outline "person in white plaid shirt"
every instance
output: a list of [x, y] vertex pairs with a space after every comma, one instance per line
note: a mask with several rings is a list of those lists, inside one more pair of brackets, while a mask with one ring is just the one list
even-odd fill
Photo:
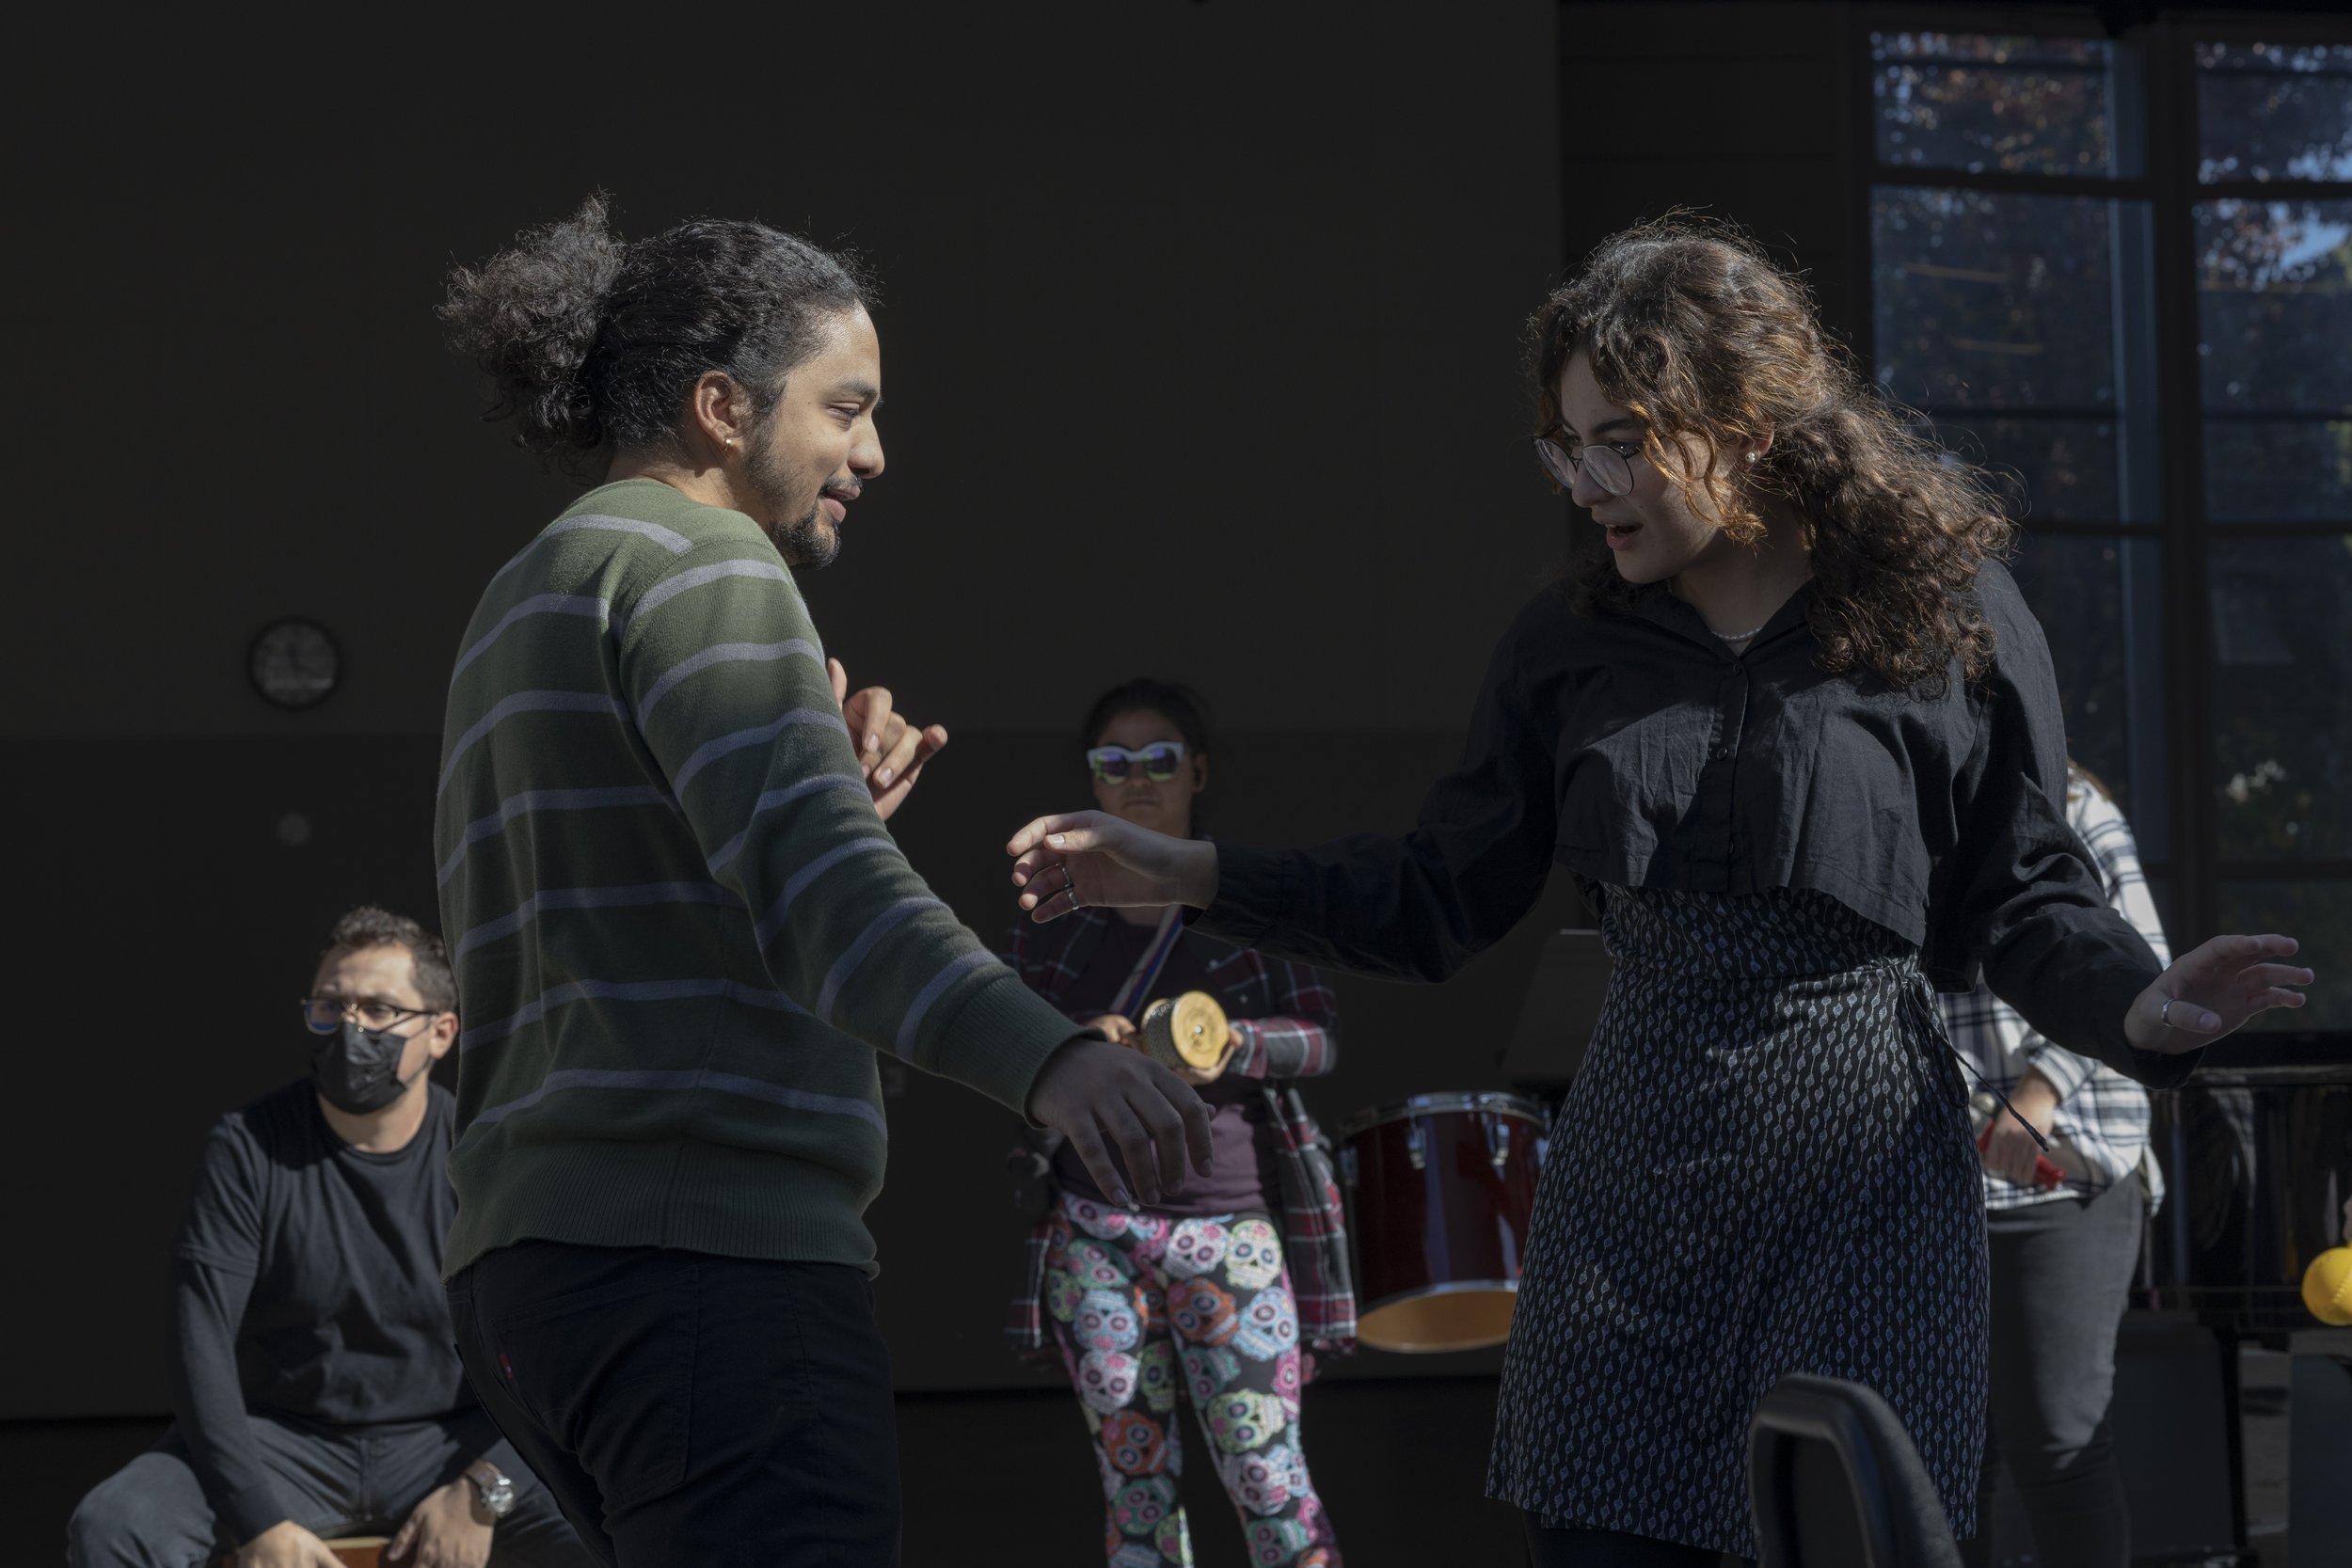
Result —
[[[2109, 1068], [2052, 1044], [1980, 984], [1973, 993], [1941, 998], [1950, 1040], [1978, 1075], [2049, 1139], [2048, 1156], [2006, 1111], [1992, 1118], [1980, 1147], [1991, 1267], [1989, 1424], [1979, 1488], [1979, 1519], [1989, 1521], [1995, 1477], [2004, 1459], [2017, 1480], [2040, 1561], [2075, 1568], [2125, 1568], [2130, 1560], [2128, 1515], [2107, 1429], [2116, 1334], [2137, 1262], [2146, 1215], [2162, 1197], [2162, 1180], [2150, 1151], [2148, 1091]], [[2165, 964], [2169, 953], [2128, 821], [2097, 778], [2070, 764], [2067, 816], [2101, 877], [2111, 906], [2136, 927]], [[1962, 1549], [1970, 1568], [1991, 1564], [1991, 1529], [1983, 1528]], [[2063, 1179], [2037, 1180], [2037, 1164], [2047, 1158]]]

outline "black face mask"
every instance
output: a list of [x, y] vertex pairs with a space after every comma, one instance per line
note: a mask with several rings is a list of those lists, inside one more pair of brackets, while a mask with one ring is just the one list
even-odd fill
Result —
[[366, 1116], [381, 1110], [398, 1100], [407, 1086], [397, 1074], [408, 1037], [389, 1030], [368, 1031], [347, 1017], [337, 1034], [319, 1038], [313, 1047], [311, 1073], [317, 1090], [328, 1103], [351, 1116]]

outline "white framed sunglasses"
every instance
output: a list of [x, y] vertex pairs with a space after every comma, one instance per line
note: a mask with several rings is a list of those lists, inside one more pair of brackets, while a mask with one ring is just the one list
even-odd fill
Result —
[[1102, 783], [1118, 784], [1129, 779], [1138, 766], [1147, 779], [1156, 784], [1172, 781], [1188, 752], [1183, 741], [1165, 741], [1132, 750], [1111, 745], [1094, 747], [1085, 753], [1092, 776]]

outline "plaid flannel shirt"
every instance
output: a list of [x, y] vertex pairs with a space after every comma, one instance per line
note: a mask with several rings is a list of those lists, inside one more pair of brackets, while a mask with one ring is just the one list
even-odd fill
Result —
[[[1331, 1071], [1338, 1059], [1338, 1000], [1315, 970], [1187, 929], [1179, 941], [1209, 944], [1216, 955], [1206, 964], [1237, 1041], [1228, 1073], [1263, 1080], [1270, 1132], [1278, 1141], [1282, 1230], [1302, 1341], [1327, 1353], [1348, 1350], [1356, 1337], [1357, 1308], [1344, 1212], [1330, 1149], [1293, 1082]], [[1081, 1022], [1089, 1021], [1063, 1004], [1069, 988], [1083, 973], [1112, 914], [1090, 907], [1042, 927], [1024, 917], [1015, 923], [1004, 959], [1039, 996]], [[1057, 1137], [1030, 1131], [1009, 1156], [1023, 1205], [1036, 1219], [1026, 1243], [1023, 1285], [1009, 1305], [1006, 1332], [1019, 1349], [1033, 1352], [1044, 1344], [1041, 1302], [1052, 1193], [1049, 1165]], [[1253, 1017], [1232, 1016], [1235, 998], [1250, 997]]]
[[[1987, 1206], [1999, 1211], [2094, 1194], [2138, 1170], [2148, 1184], [2152, 1210], [2163, 1197], [2161, 1176], [2149, 1151], [2150, 1103], [2145, 1090], [2111, 1069], [2049, 1042], [1980, 983], [1973, 993], [1941, 997], [1949, 1038], [1963, 1055], [2005, 1094], [2013, 1091], [2030, 1068], [2048, 1079], [2059, 1097], [2050, 1132], [2054, 1141], [2063, 1140], [2087, 1171], [2051, 1189], [2021, 1187], [1988, 1171], [1982, 1177]], [[2111, 906], [2140, 932], [2163, 964], [2169, 961], [2167, 941], [2144, 877], [2132, 831], [2114, 800], [2077, 779], [2068, 784], [2067, 816], [2102, 878]]]

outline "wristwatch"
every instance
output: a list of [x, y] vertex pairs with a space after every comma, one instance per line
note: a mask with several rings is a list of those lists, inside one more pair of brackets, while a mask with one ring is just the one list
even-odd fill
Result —
[[513, 1481], [486, 1459], [468, 1467], [464, 1474], [472, 1484], [484, 1508], [496, 1520], [503, 1520], [516, 1507], [516, 1494]]

